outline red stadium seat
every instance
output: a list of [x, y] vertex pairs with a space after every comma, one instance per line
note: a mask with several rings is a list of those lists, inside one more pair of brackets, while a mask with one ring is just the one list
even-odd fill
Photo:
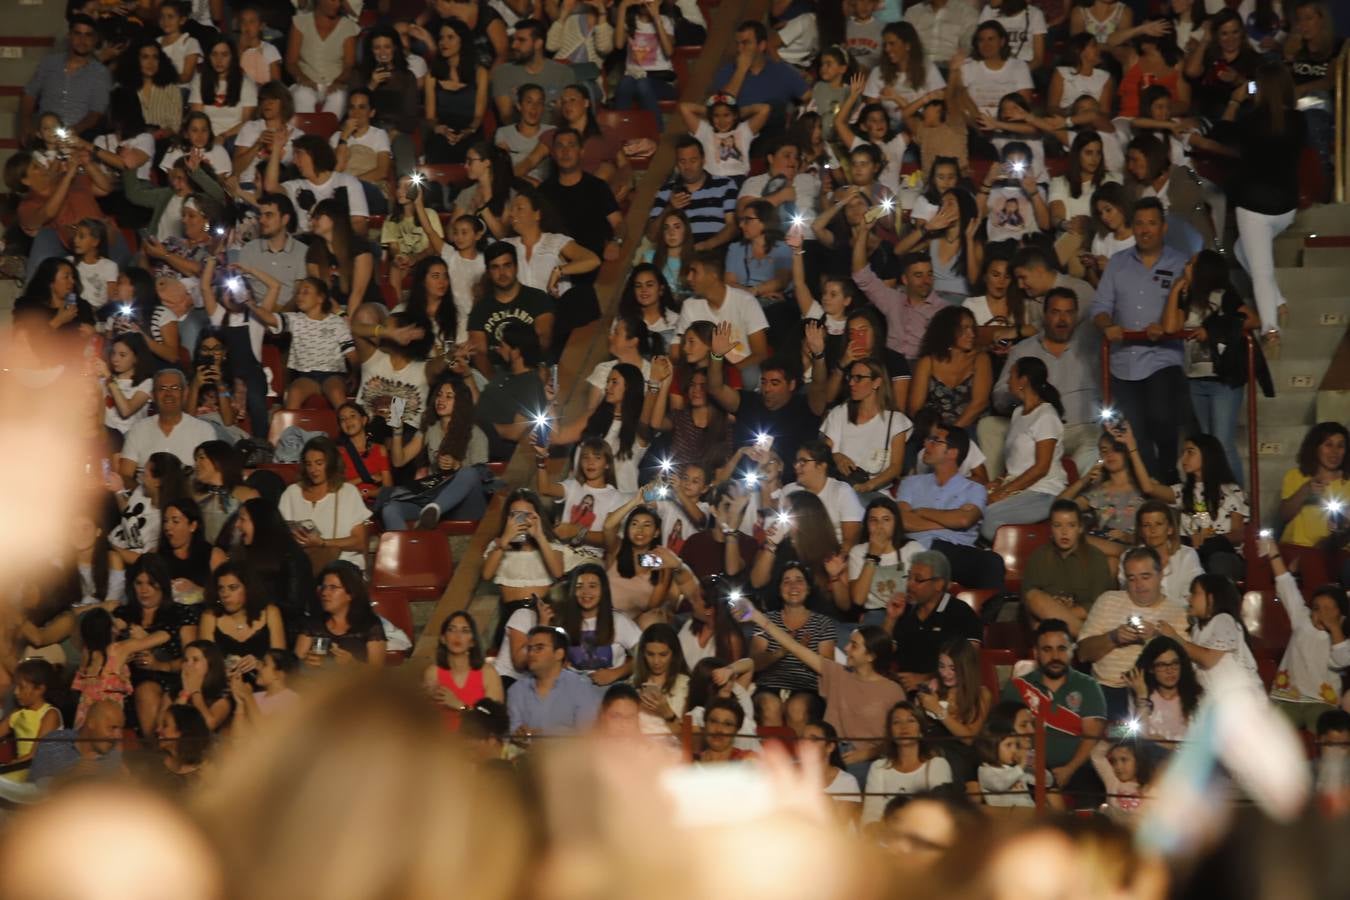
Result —
[[771, 742], [779, 742], [795, 754], [795, 745], [798, 738], [795, 731], [786, 726], [757, 726], [756, 733], [761, 740], [761, 748]]
[[313, 113], [296, 113], [292, 121], [296, 128], [307, 134], [321, 137], [326, 141], [338, 130], [339, 124], [337, 117], [333, 113], [323, 112]]
[[454, 566], [449, 544], [445, 536], [439, 533], [415, 531], [385, 532], [381, 535], [371, 577], [371, 589], [398, 591], [410, 600], [436, 600], [442, 595], [453, 574]]
[[980, 653], [981, 675], [982, 684], [990, 690], [997, 702], [1001, 688], [998, 667], [1003, 666], [1010, 667], [1018, 660], [1018, 656], [1012, 649], [986, 648], [981, 648]]
[[981, 613], [984, 604], [999, 593], [999, 591], [988, 589], [967, 589], [957, 585], [951, 585], [951, 592], [953, 596], [970, 606], [977, 614]]
[[992, 549], [1003, 557], [1006, 572], [1005, 583], [1006, 590], [1010, 592], [1020, 592], [1022, 572], [1029, 557], [1035, 549], [1050, 540], [1049, 524], [1039, 523], [1034, 525], [1004, 525], [997, 530]]
[[299, 478], [299, 465], [294, 463], [265, 463], [257, 467], [255, 471], [265, 471], [274, 473], [287, 485], [293, 484], [297, 482]]
[[[404, 632], [411, 641], [416, 639], [411, 609], [407, 597], [398, 591], [373, 589], [371, 593], [371, 605], [379, 615]], [[386, 653], [386, 664], [400, 665], [410, 655], [406, 652], [390, 651]]]
[[488, 462], [488, 468], [495, 476], [500, 477], [505, 473], [507, 464], [503, 461]]
[[425, 164], [417, 167], [417, 171], [429, 180], [443, 186], [460, 189], [469, 183], [469, 179], [466, 166], [462, 164]]
[[1005, 649], [1017, 654], [1019, 658], [1030, 658], [1032, 646], [1031, 634], [1020, 621], [990, 623], [985, 625], [983, 647], [990, 650]]
[[339, 435], [336, 413], [330, 409], [306, 409], [292, 410], [278, 409], [273, 412], [269, 429], [268, 442], [275, 445], [278, 439], [288, 426], [297, 426], [306, 431], [322, 431], [335, 439]]
[[1061, 458], [1063, 468], [1065, 472], [1069, 484], [1076, 482], [1080, 476], [1077, 466], [1073, 459], [1066, 455]]
[[[616, 110], [602, 109], [597, 111], [597, 120], [610, 155], [616, 157], [626, 142], [644, 138], [660, 143], [660, 131], [654, 114], [644, 110]], [[650, 157], [631, 159], [631, 164], [634, 169], [646, 169], [650, 162]]]
[[[447, 536], [468, 536], [476, 532], [480, 520], [442, 519], [432, 531]], [[407, 521], [408, 530], [416, 529], [416, 519]]]

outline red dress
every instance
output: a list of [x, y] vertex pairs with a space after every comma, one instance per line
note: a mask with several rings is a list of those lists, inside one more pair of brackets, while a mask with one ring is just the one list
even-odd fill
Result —
[[[437, 666], [436, 671], [437, 682], [441, 686], [447, 688], [467, 707], [471, 707], [485, 697], [483, 674], [482, 669], [471, 669], [467, 678], [462, 686], [456, 685], [452, 671]], [[443, 713], [447, 729], [452, 732], [457, 732], [460, 727], [460, 711], [444, 708]]]

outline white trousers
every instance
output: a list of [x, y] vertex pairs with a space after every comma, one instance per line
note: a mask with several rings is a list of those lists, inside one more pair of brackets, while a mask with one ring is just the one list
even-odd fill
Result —
[[341, 120], [345, 112], [346, 102], [346, 89], [333, 88], [323, 100], [321, 106], [318, 92], [311, 88], [297, 83], [290, 87], [297, 113], [310, 113], [319, 111], [332, 113]]
[[1291, 225], [1297, 212], [1297, 208], [1278, 215], [1265, 215], [1238, 206], [1235, 211], [1238, 234], [1236, 253], [1238, 260], [1247, 271], [1252, 281], [1255, 301], [1263, 333], [1279, 330], [1278, 308], [1286, 302], [1277, 283], [1273, 255], [1273, 240]]

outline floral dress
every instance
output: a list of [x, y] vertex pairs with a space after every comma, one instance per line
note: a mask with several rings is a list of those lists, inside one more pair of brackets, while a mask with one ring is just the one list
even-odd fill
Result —
[[110, 648], [101, 669], [96, 674], [88, 674], [78, 670], [72, 681], [72, 689], [80, 695], [74, 722], [76, 729], [81, 727], [90, 708], [102, 700], [113, 700], [120, 703], [134, 692], [127, 660]]

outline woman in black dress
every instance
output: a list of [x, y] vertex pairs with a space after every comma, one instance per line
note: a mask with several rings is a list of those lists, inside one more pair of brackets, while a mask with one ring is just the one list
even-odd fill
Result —
[[259, 589], [247, 568], [228, 561], [213, 571], [207, 593], [208, 601], [200, 623], [199, 632], [201, 640], [215, 642], [224, 657], [227, 675], [239, 674], [252, 685], [267, 649], [285, 649], [285, 632], [282, 616], [277, 606], [269, 602], [265, 593]]
[[143, 736], [153, 735], [163, 696], [175, 696], [181, 688], [181, 672], [184, 646], [197, 639], [197, 624], [187, 616], [187, 608], [173, 602], [172, 576], [166, 558], [157, 554], [145, 554], [132, 569], [130, 596], [127, 603], [114, 612], [120, 634], [137, 639], [150, 637], [156, 640], [152, 647], [131, 657], [131, 676], [137, 723]]

